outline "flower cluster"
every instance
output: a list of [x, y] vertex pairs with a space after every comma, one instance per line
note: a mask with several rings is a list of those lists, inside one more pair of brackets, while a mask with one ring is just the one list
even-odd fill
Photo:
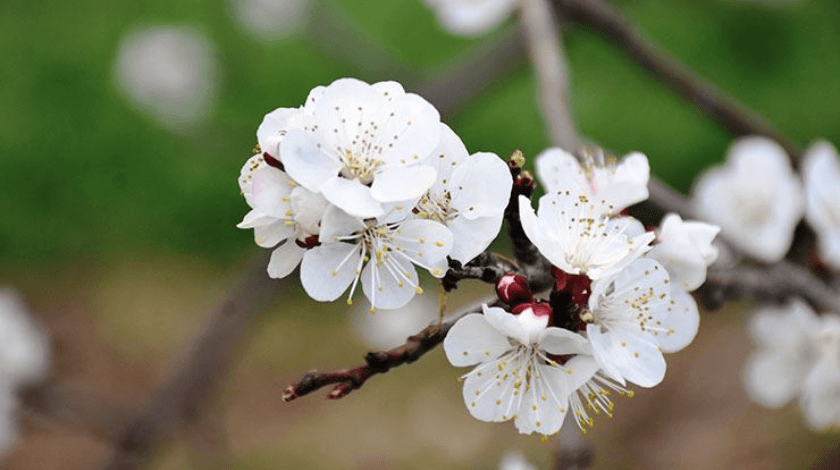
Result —
[[[435, 278], [445, 275], [449, 258], [466, 263], [483, 251], [497, 235], [512, 183], [507, 165], [493, 153], [469, 154], [458, 136], [440, 120], [437, 110], [420, 96], [406, 92], [397, 82], [382, 82], [371, 85], [354, 79], [342, 79], [312, 90], [301, 108], [280, 108], [266, 115], [257, 132], [258, 152], [244, 165], [238, 182], [250, 210], [238, 227], [253, 228], [257, 245], [273, 249], [268, 268], [269, 275], [278, 279], [288, 275], [300, 264], [301, 281], [306, 292], [317, 301], [334, 301], [350, 288], [348, 304], [359, 284], [374, 308], [394, 309], [406, 305], [415, 294], [422, 291], [415, 265], [428, 270]], [[493, 182], [491, 191], [481, 182]]]
[[785, 150], [772, 140], [762, 137], [745, 137], [735, 142], [729, 150], [726, 164], [708, 171], [698, 180], [693, 190], [693, 203], [699, 214], [722, 227], [723, 233], [734, 246], [745, 254], [763, 262], [778, 262], [790, 249], [797, 224], [804, 217], [817, 234], [817, 251], [819, 258], [835, 271], [840, 270], [840, 199], [836, 196], [840, 181], [840, 157], [835, 147], [826, 141], [818, 141], [805, 152], [802, 163], [802, 182], [791, 167]]
[[676, 352], [690, 343], [696, 334], [700, 316], [690, 292], [704, 283], [707, 268], [718, 255], [711, 243], [719, 228], [699, 222], [683, 222], [677, 215], [668, 215], [656, 232], [647, 232], [638, 221], [621, 213], [629, 206], [647, 198], [648, 160], [637, 152], [619, 161], [589, 158], [582, 164], [563, 150], [551, 149], [537, 157], [537, 172], [546, 190], [536, 213], [523, 195], [519, 201], [519, 214], [525, 234], [552, 266], [554, 285], [547, 300], [539, 300], [529, 291], [526, 279], [509, 274], [497, 284], [498, 299], [509, 308], [484, 307], [484, 315], [470, 314], [456, 322], [443, 344], [449, 361], [456, 366], [477, 366], [464, 376], [464, 400], [473, 417], [486, 421], [513, 420], [520, 432], [549, 435], [558, 431], [568, 410], [583, 430], [593, 425], [592, 414], [613, 414], [612, 393], [629, 394], [627, 383], [649, 388], [663, 381], [666, 367], [663, 352]]
[[794, 298], [789, 304], [777, 307], [768, 307], [758, 310], [749, 322], [749, 332], [758, 348], [747, 363], [743, 374], [745, 389], [754, 401], [768, 408], [780, 408], [795, 398], [798, 399], [808, 425], [815, 429], [840, 428], [840, 409], [837, 398], [840, 393], [840, 314], [830, 313], [818, 317], [805, 302]]

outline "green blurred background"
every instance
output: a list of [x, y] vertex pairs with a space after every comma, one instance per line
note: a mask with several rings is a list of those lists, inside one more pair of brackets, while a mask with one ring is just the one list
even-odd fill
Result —
[[[56, 375], [103, 390], [131, 404], [142, 400], [160, 369], [202, 320], [202, 310], [223, 296], [225, 279], [256, 251], [251, 232], [234, 227], [248, 210], [235, 180], [255, 143], [255, 131], [264, 114], [278, 107], [299, 106], [311, 88], [350, 75], [372, 82], [401, 76], [407, 89], [428, 78], [502, 31], [470, 40], [443, 33], [430, 10], [417, 0], [326, 0], [312, 12], [322, 17], [318, 34], [305, 32], [276, 42], [260, 41], [236, 26], [227, 3], [196, 0], [125, 2], [4, 0], [0, 8], [0, 282], [20, 287], [54, 337]], [[338, 340], [348, 333], [341, 303], [314, 312], [297, 297], [293, 304], [279, 302], [272, 316], [256, 327], [230, 389], [225, 390], [223, 419], [235, 457], [220, 468], [333, 468], [343, 458], [317, 454], [360, 424], [374, 434], [354, 451], [375, 455], [349, 466], [355, 468], [491, 468], [502, 450], [498, 443], [517, 440], [510, 426], [477, 425], [463, 411], [454, 372], [436, 351], [413, 372], [398, 371], [359, 392], [366, 401], [325, 405], [315, 396], [310, 409], [279, 405], [279, 392], [298, 374], [314, 366], [335, 367], [356, 363], [366, 349], [357, 340]], [[829, 0], [754, 2], [732, 0], [615, 0], [614, 4], [641, 25], [642, 30], [698, 73], [759, 112], [801, 144], [822, 137], [840, 144], [840, 2]], [[594, 34], [572, 26], [565, 38], [571, 70], [572, 106], [581, 134], [620, 154], [636, 149], [648, 155], [653, 172], [686, 193], [700, 170], [722, 159], [732, 138]], [[219, 94], [206, 122], [189, 132], [172, 132], [132, 106], [114, 84], [117, 49], [125, 33], [145, 24], [188, 25], [212, 41], [220, 67]], [[534, 78], [524, 63], [447, 120], [472, 151], [492, 151], [505, 157], [518, 147], [532, 157], [549, 145], [536, 105]], [[724, 350], [737, 359], [728, 364], [729, 376], [700, 367], [699, 376], [730, 377], [729, 387], [706, 397], [730, 401], [726, 414], [748, 406], [736, 380], [747, 349], [741, 317], [721, 315], [701, 326], [701, 338], [680, 362], [704, 354], [717, 364]], [[751, 406], [752, 419], [699, 430], [735, 437], [756, 426], [780, 426], [756, 445], [811, 443], [807, 452], [831, 442], [804, 431], [795, 409], [773, 419]], [[682, 468], [801, 468], [809, 457], [786, 454], [770, 463], [749, 467], [724, 439], [720, 457]], [[640, 468], [673, 468], [640, 445], [612, 450], [607, 461]], [[189, 441], [164, 454], [154, 468], [206, 468], [192, 461]], [[628, 440], [647, 417], [636, 414], [601, 439]], [[35, 444], [26, 444], [12, 460], [25, 469], [28, 455], [54, 431], [34, 428]], [[105, 453], [99, 445], [70, 439], [70, 446], [91, 459]], [[549, 463], [551, 447], [533, 439], [526, 442], [544, 468]], [[674, 377], [670, 384], [640, 403], [654, 404], [682, 386]], [[398, 457], [378, 456], [383, 438], [407, 450]], [[370, 55], [372, 64], [349, 61], [342, 45]], [[643, 429], [671, 436], [660, 406], [657, 421]], [[462, 437], [465, 432], [479, 442], [469, 448], [446, 446]], [[431, 409], [442, 415], [440, 429], [423, 420]], [[323, 427], [303, 417], [315, 415]], [[279, 423], [261, 421], [276, 414]], [[338, 36], [321, 33], [333, 26]], [[385, 407], [370, 416], [370, 406]], [[417, 440], [418, 428], [429, 441]]]

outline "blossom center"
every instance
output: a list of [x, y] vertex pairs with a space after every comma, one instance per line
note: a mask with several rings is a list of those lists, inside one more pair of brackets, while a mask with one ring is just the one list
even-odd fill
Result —
[[373, 158], [366, 154], [362, 154], [354, 152], [346, 148], [342, 154], [340, 154], [340, 159], [344, 165], [341, 171], [341, 176], [348, 179], [355, 179], [365, 185], [370, 185], [373, 181], [376, 172], [383, 162], [381, 160]]

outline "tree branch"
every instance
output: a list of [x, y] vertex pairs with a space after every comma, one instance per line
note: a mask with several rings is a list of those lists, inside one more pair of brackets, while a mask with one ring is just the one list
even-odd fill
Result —
[[103, 468], [111, 470], [137, 469], [158, 443], [174, 430], [189, 424], [199, 417], [222, 378], [229, 369], [238, 344], [244, 335], [249, 320], [261, 311], [274, 293], [278, 291], [281, 283], [268, 277], [265, 270], [268, 260], [268, 251], [257, 255], [239, 276], [237, 283], [227, 296], [207, 317], [196, 340], [187, 346], [180, 359], [174, 361], [168, 378], [160, 389], [152, 395], [146, 405], [131, 419], [127, 421], [115, 439], [115, 447], [110, 460]]
[[[427, 353], [442, 343], [451, 327], [463, 316], [467, 314], [481, 311], [481, 306], [473, 306], [452, 318], [439, 324], [433, 323], [415, 335], [409, 337], [403, 345], [384, 352], [370, 352], [365, 355], [365, 363], [355, 368], [328, 372], [311, 371], [305, 374], [295, 383], [286, 388], [283, 395], [283, 400], [288, 402], [330, 385], [336, 385], [326, 398], [335, 399], [342, 398], [363, 385], [370, 378], [375, 375], [384, 373], [395, 367], [414, 362]], [[497, 305], [494, 297], [486, 302], [490, 305]]]
[[782, 145], [794, 161], [801, 153], [801, 147], [782, 134], [761, 116], [720, 91], [710, 83], [698, 77], [677, 60], [664, 52], [629, 23], [627, 19], [601, 0], [552, 0], [556, 9], [566, 18], [591, 28], [623, 51], [651, 74], [655, 78], [662, 81], [695, 105], [704, 113], [733, 135], [762, 135], [770, 138]]
[[567, 63], [564, 56], [560, 31], [549, 0], [529, 0], [520, 3], [519, 17], [529, 56], [536, 72], [539, 91], [539, 102], [552, 142], [556, 145], [573, 154], [577, 153], [578, 145], [569, 103]]

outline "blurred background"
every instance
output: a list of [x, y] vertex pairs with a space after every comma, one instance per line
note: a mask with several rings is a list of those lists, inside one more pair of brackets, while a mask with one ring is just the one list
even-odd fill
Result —
[[[301, 106], [310, 88], [350, 75], [371, 82], [396, 78], [414, 92], [513, 32], [513, 21], [494, 32], [469, 40], [442, 32], [429, 8], [418, 0], [264, 0], [105, 2], [101, 0], [45, 1], [4, 0], [0, 14], [0, 284], [17, 287], [52, 338], [52, 379], [123, 407], [140, 406], [213, 305], [221, 299], [235, 274], [258, 251], [251, 232], [235, 228], [248, 209], [235, 180], [256, 142], [255, 132], [264, 114], [276, 108]], [[345, 304], [316, 305], [305, 299], [294, 276], [250, 330], [207, 422], [170, 440], [146, 468], [167, 469], [495, 468], [505, 450], [520, 449], [538, 468], [550, 468], [555, 442], [516, 434], [512, 424], [479, 424], [464, 409], [456, 371], [437, 350], [417, 363], [380, 376], [344, 400], [326, 402], [323, 391], [286, 405], [280, 399], [283, 389], [305, 371], [356, 365], [368, 349]], [[600, 419], [589, 436], [596, 447], [596, 468], [806, 468], [819, 461], [840, 437], [808, 432], [795, 405], [773, 413], [747, 401], [738, 375], [750, 348], [743, 326], [750, 304], [743, 303], [704, 316], [697, 342], [670, 358], [664, 385], [617, 401], [615, 420]], [[668, 51], [705, 78], [756, 110], [801, 144], [821, 137], [840, 144], [840, 2], [829, 0], [774, 1], [718, 0], [617, 0], [612, 2]], [[654, 173], [686, 193], [700, 170], [722, 159], [732, 138], [594, 34], [576, 26], [566, 32], [574, 115], [581, 134], [620, 155], [636, 149], [648, 155]], [[518, 148], [532, 158], [549, 144], [535, 101], [535, 81], [524, 59], [496, 78], [474, 99], [444, 117], [472, 151], [491, 151], [505, 157]], [[20, 410], [19, 440], [0, 459], [0, 469], [97, 468], [111, 452], [104, 439]], [[453, 302], [460, 303], [490, 290], [467, 282]]]

